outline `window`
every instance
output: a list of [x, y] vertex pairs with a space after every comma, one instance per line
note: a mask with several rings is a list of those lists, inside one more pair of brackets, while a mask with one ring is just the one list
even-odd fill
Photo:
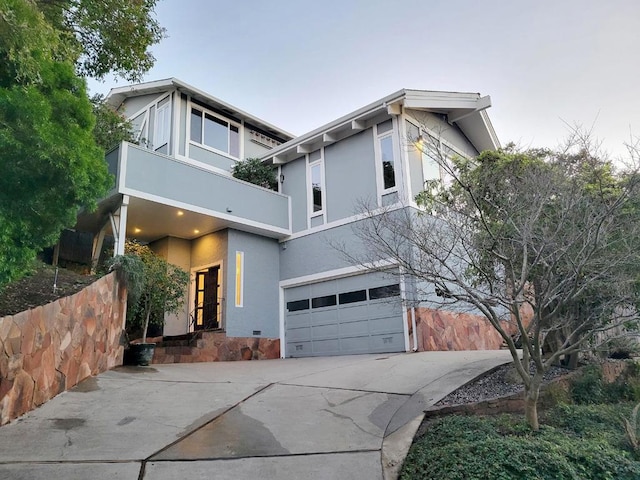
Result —
[[395, 168], [392, 121], [388, 120], [377, 125], [378, 144], [379, 154], [379, 159], [382, 169], [382, 184], [383, 190], [388, 190], [396, 187]]
[[360, 290], [356, 291], [342, 293], [339, 294], [339, 301], [340, 305], [353, 303], [364, 301], [366, 301], [367, 297], [366, 294], [366, 290]]
[[304, 310], [308, 310], [309, 308], [309, 299], [305, 299], [303, 300], [299, 300], [295, 301], [287, 302], [287, 311], [292, 312]]
[[369, 296], [370, 300], [381, 299], [400, 295], [400, 284], [395, 284], [374, 288], [369, 289]]
[[168, 144], [171, 131], [171, 108], [168, 108], [172, 105], [168, 100], [172, 97], [167, 97], [158, 104], [158, 108], [156, 111], [156, 138], [154, 139], [155, 149], [158, 150]]
[[310, 217], [320, 216], [324, 211], [324, 175], [322, 151], [320, 149], [309, 154], [308, 160], [309, 164], [308, 171], [308, 181], [309, 189], [308, 197], [310, 205]]
[[240, 251], [236, 251], [236, 258], [235, 281], [235, 307], [243, 307], [243, 287], [244, 265], [244, 252]]
[[190, 138], [192, 142], [198, 143], [230, 155], [236, 158], [240, 157], [240, 148], [239, 127], [230, 123], [225, 120], [207, 112], [192, 108], [191, 113], [191, 119]]
[[336, 299], [336, 295], [329, 295], [325, 296], [312, 298], [312, 308], [318, 308], [330, 306], [335, 306], [337, 303]]

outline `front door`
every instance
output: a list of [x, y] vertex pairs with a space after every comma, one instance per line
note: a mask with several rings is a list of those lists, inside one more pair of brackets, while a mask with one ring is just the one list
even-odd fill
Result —
[[219, 327], [218, 315], [219, 305], [218, 290], [219, 292], [219, 266], [215, 266], [204, 270], [196, 272], [196, 286], [195, 297], [194, 320], [194, 330], [214, 329]]

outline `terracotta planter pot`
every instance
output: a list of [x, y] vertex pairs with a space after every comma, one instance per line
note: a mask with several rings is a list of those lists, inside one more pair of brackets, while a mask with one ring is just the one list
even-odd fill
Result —
[[130, 344], [130, 357], [132, 365], [147, 366], [151, 363], [155, 349], [155, 343], [141, 343], [137, 344]]

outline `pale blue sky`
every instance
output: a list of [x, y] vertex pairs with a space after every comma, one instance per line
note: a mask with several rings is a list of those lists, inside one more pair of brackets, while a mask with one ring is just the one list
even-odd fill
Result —
[[[568, 134], [564, 122], [592, 127], [609, 152], [620, 156], [631, 134], [640, 135], [640, 111], [637, 93], [640, 76], [640, 0], [550, 0], [522, 1], [496, 0], [238, 0], [234, 2], [215, 0], [160, 0], [156, 18], [167, 29], [168, 37], [153, 50], [158, 62], [144, 80], [175, 77], [295, 134], [302, 134], [402, 88], [480, 92], [492, 96], [493, 105], [488, 111], [502, 144], [512, 140], [524, 146], [555, 146]], [[108, 78], [103, 84], [90, 83], [91, 90], [105, 93], [117, 83]]]

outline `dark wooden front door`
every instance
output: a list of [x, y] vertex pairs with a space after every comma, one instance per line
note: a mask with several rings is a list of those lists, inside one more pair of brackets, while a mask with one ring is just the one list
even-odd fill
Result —
[[196, 272], [195, 308], [194, 309], [194, 329], [198, 330], [218, 328], [219, 324], [218, 318], [219, 302], [218, 294], [219, 290], [219, 266], [215, 266], [202, 271]]

